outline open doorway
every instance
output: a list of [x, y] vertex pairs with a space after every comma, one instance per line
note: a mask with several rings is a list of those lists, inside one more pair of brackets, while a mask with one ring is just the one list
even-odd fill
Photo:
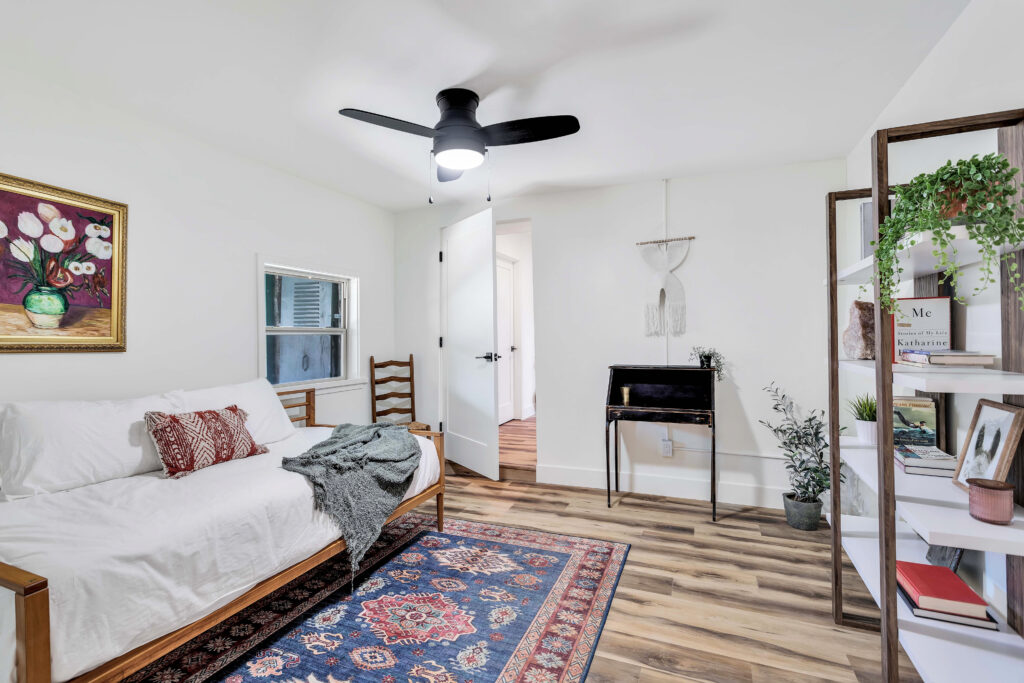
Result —
[[495, 232], [496, 338], [498, 351], [497, 376], [500, 475], [502, 479], [535, 480], [537, 460], [535, 371], [532, 225], [529, 219], [497, 223]]

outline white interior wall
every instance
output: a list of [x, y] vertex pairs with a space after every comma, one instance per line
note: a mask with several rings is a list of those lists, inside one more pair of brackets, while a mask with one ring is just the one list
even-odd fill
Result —
[[519, 387], [517, 414], [519, 420], [534, 416], [535, 378], [535, 350], [533, 272], [532, 223], [527, 220], [503, 223], [496, 226], [496, 251], [515, 260], [515, 329], [514, 334], [517, 359], [517, 371]]
[[[824, 303], [824, 233], [821, 216], [825, 192], [846, 186], [842, 161], [829, 161], [674, 179], [670, 183], [668, 234], [697, 236], [685, 263], [676, 271], [687, 291], [688, 329], [683, 337], [669, 339], [644, 337], [642, 305], [656, 294], [651, 275], [633, 242], [665, 236], [663, 183], [658, 181], [584, 190], [539, 194], [500, 202], [494, 207], [497, 221], [530, 218], [533, 228], [538, 426], [538, 482], [604, 487], [603, 411], [610, 363], [687, 364], [692, 345], [716, 346], [731, 363], [731, 376], [717, 387], [720, 494], [723, 501], [779, 506], [787, 483], [776, 442], [756, 420], [771, 417], [769, 402], [761, 387], [778, 380], [806, 408], [826, 406]], [[417, 385], [434, 400], [417, 400], [424, 417], [437, 421], [438, 244], [440, 228], [479, 207], [429, 207], [399, 215], [396, 242], [396, 340], [417, 352]], [[708, 498], [709, 439], [706, 427], [673, 427], [674, 453], [670, 460], [659, 456], [659, 443], [667, 427], [649, 424], [624, 424], [623, 483], [627, 490], [692, 498]]]
[[[1015, 0], [973, 0], [933, 49], [847, 158], [847, 174], [851, 187], [868, 187], [871, 181], [870, 137], [874, 129], [1024, 107], [1024, 73], [1014, 67], [1024, 59], [1024, 42], [1020, 41], [1019, 28], [1024, 20], [1024, 4]], [[902, 143], [890, 146], [891, 182], [902, 182], [921, 172], [931, 171], [949, 159], [955, 160], [996, 150], [995, 131], [983, 132]], [[977, 296], [969, 296], [979, 279], [977, 267], [964, 268], [963, 291], [967, 299], [965, 334], [967, 348], [1000, 356], [1000, 321], [998, 284]], [[1003, 555], [968, 553], [965, 562], [984, 595], [998, 609], [1005, 610], [1006, 575]], [[977, 401], [981, 396], [960, 394], [955, 400], [957, 448], [961, 447]], [[981, 63], [1000, 66], [979, 68]], [[987, 396], [1000, 401], [1002, 396]], [[985, 46], [980, 54], [977, 46]]]
[[[33, 75], [25, 64], [0, 66], [4, 86], [0, 91], [0, 171], [127, 203], [129, 208], [127, 234], [127, 353], [0, 354], [0, 401], [45, 398], [114, 398], [248, 380], [257, 376], [257, 252], [281, 261], [361, 278], [361, 373], [369, 354], [390, 355], [394, 349], [394, 215], [350, 197], [247, 160], [124, 113], [114, 104], [62, 90]], [[370, 421], [367, 385], [321, 395], [318, 416], [324, 421]]]

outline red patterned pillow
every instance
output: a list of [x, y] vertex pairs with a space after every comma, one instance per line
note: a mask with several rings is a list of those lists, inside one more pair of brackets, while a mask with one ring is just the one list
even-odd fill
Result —
[[220, 463], [268, 452], [267, 447], [257, 444], [245, 426], [247, 413], [234, 404], [224, 409], [172, 414], [160, 412], [147, 412], [144, 417], [147, 428], [155, 443], [164, 467], [165, 474], [170, 478], [179, 478], [197, 470]]

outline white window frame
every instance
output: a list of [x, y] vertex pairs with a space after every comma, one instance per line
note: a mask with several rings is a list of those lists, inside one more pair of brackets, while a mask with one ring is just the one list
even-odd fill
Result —
[[[346, 323], [344, 337], [343, 377], [281, 383], [273, 386], [280, 389], [303, 388], [315, 388], [319, 391], [333, 389], [342, 390], [367, 384], [367, 380], [362, 376], [359, 352], [360, 343], [359, 324], [359, 278], [314, 268], [295, 265], [286, 260], [258, 256], [257, 263], [258, 321], [258, 372], [260, 377], [267, 378], [267, 355], [266, 342], [268, 331], [266, 323], [266, 274], [274, 274], [323, 281], [344, 283], [346, 291], [344, 316]], [[285, 330], [278, 328], [281, 334], [331, 334], [330, 330], [325, 328], [289, 328]]]

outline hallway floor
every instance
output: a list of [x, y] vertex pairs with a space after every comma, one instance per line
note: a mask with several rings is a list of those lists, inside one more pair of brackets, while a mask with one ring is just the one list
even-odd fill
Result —
[[537, 462], [536, 451], [536, 416], [523, 420], [512, 420], [499, 426], [499, 464], [502, 469], [516, 470], [535, 471]]

